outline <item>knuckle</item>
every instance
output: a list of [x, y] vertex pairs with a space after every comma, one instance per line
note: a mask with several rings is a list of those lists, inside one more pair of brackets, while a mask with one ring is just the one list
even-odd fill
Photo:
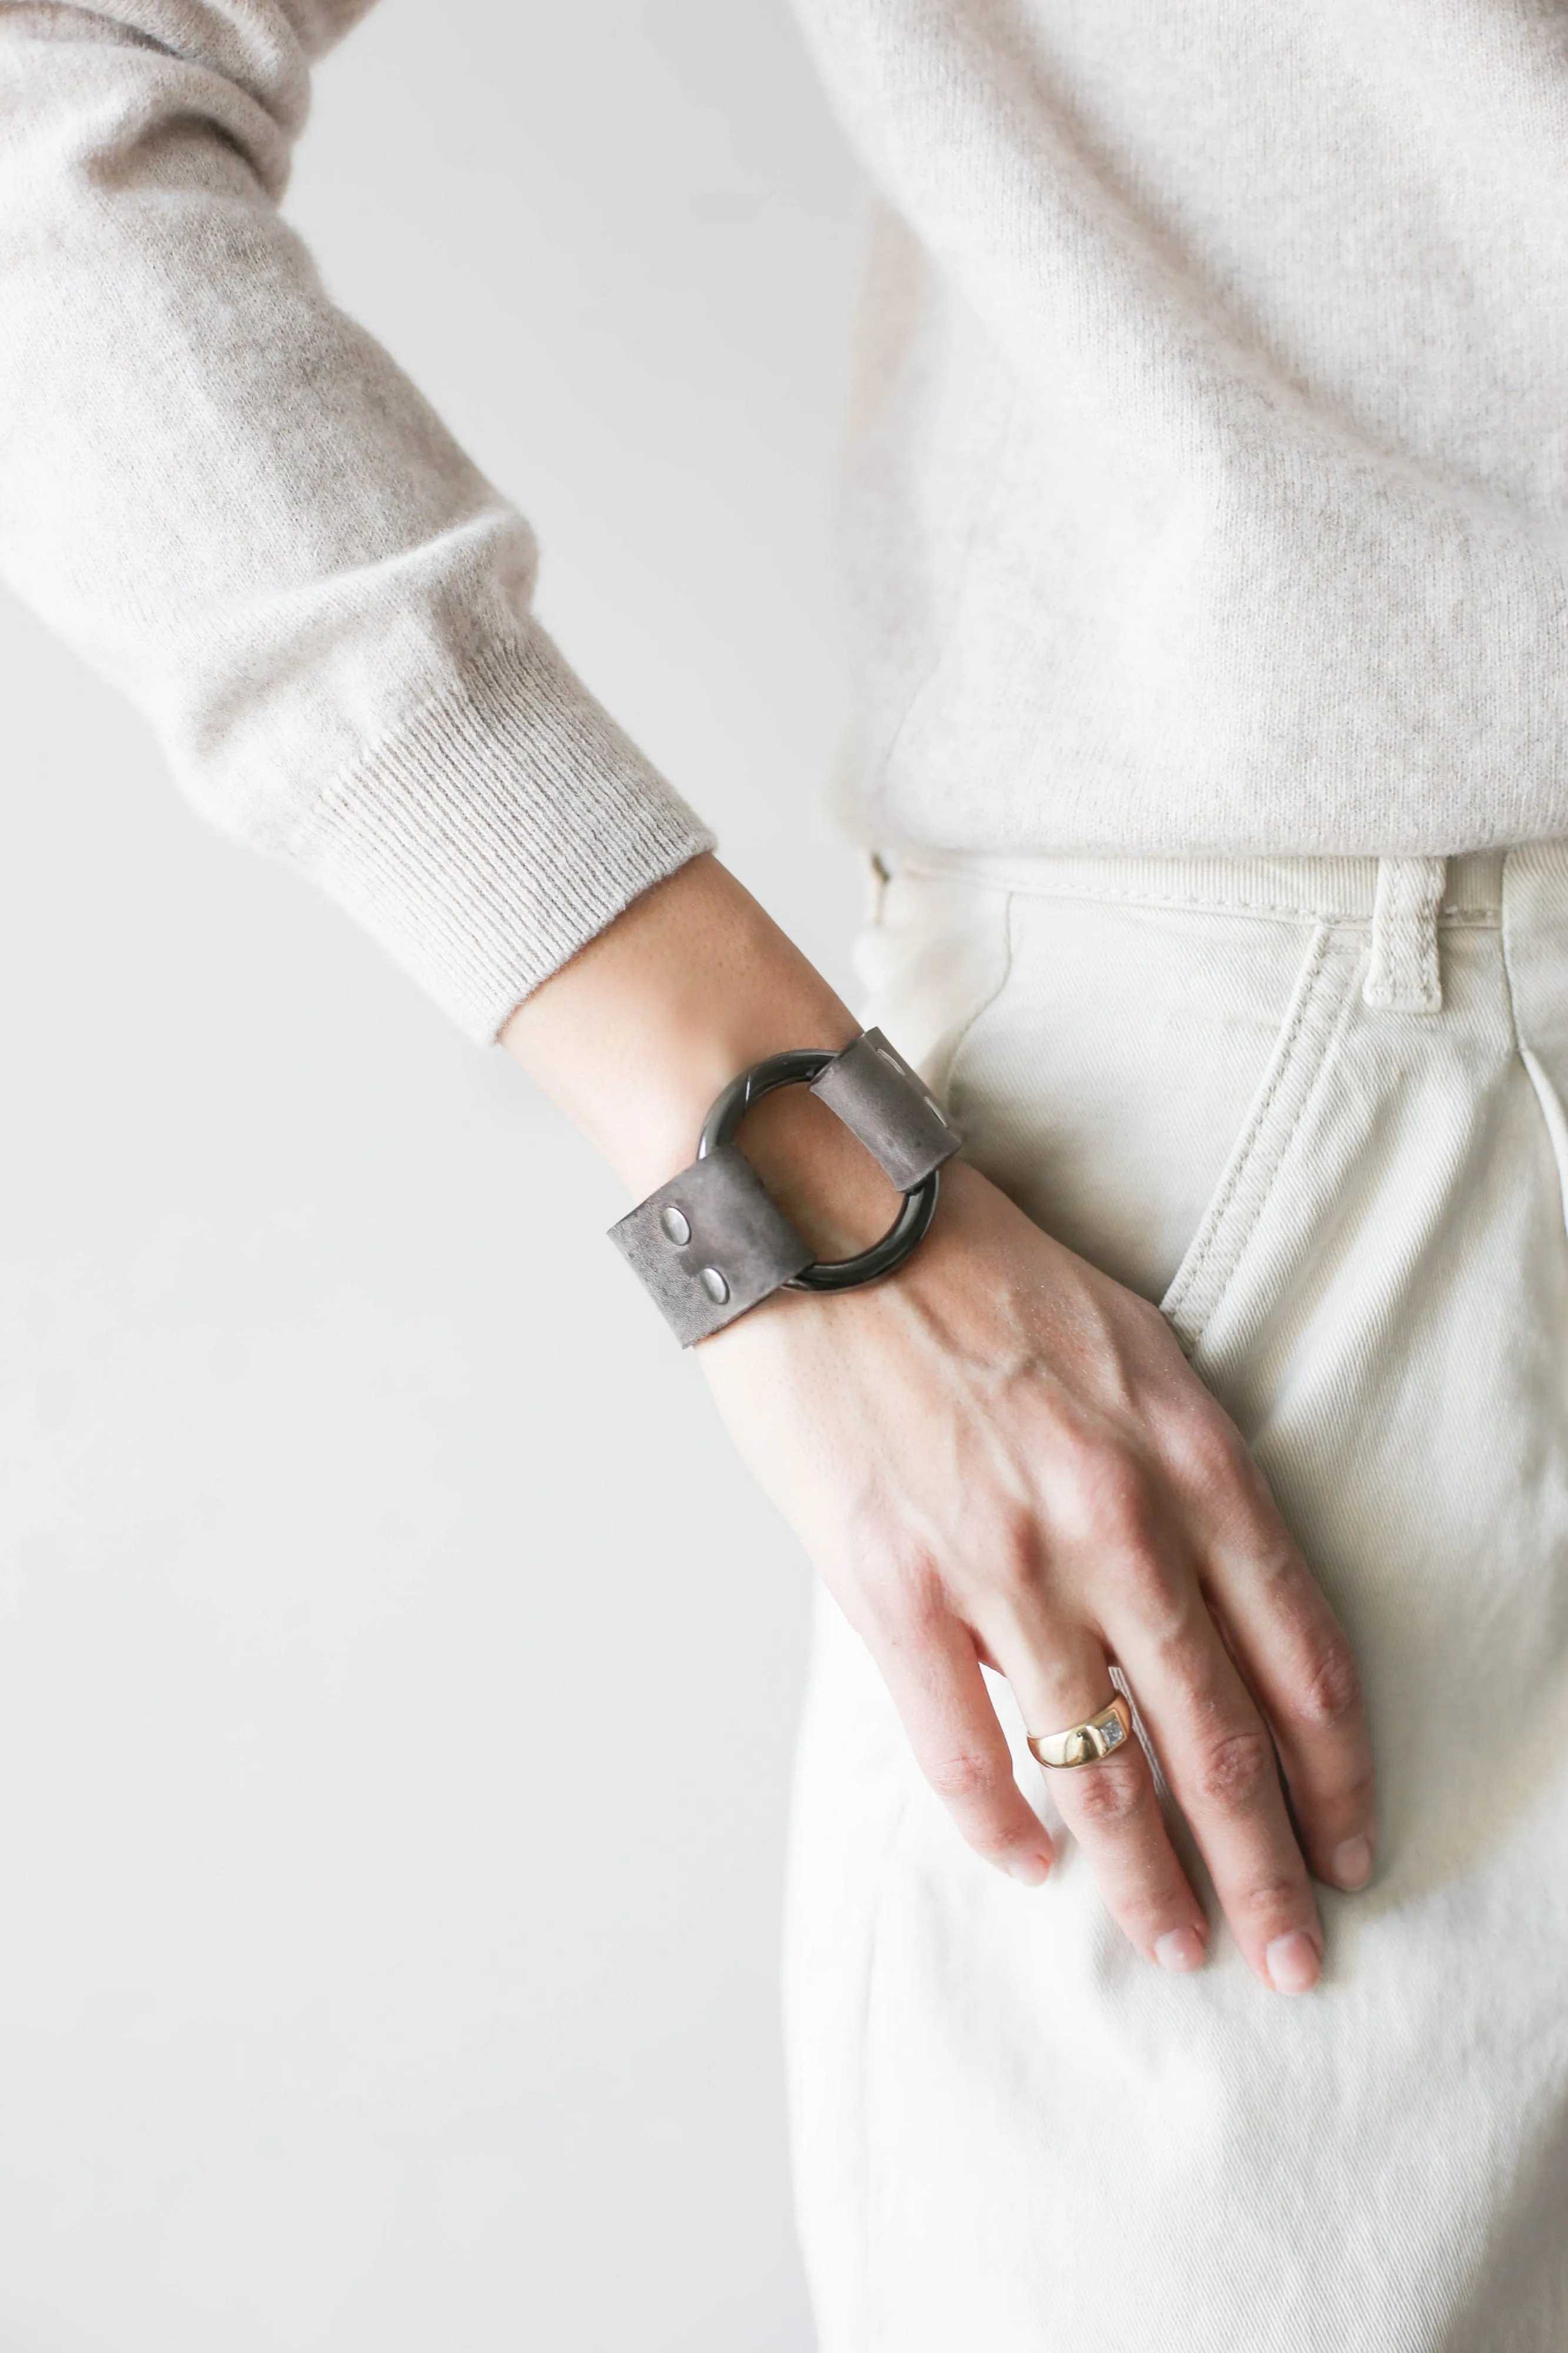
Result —
[[1190, 1607], [1172, 1615], [1157, 1631], [1156, 1641], [1162, 1674], [1170, 1684], [1192, 1695], [1201, 1704], [1210, 1702], [1214, 1683], [1212, 1629], [1196, 1609]]
[[950, 1599], [934, 1570], [889, 1591], [884, 1622], [908, 1645], [921, 1651], [939, 1642], [951, 1617]]
[[986, 1582], [1002, 1599], [1018, 1605], [1033, 1598], [1038, 1588], [1038, 1549], [1034, 1526], [1031, 1523], [1005, 1529], [989, 1545]]
[[1149, 1949], [1167, 1928], [1184, 1924], [1191, 1900], [1189, 1893], [1173, 1876], [1170, 1883], [1150, 1884], [1135, 1891], [1119, 1891], [1113, 1906], [1118, 1922], [1135, 1942]]
[[1098, 1440], [1086, 1442], [1079, 1449], [1076, 1471], [1081, 1509], [1086, 1521], [1097, 1535], [1121, 1541], [1128, 1549], [1136, 1549], [1147, 1540], [1154, 1518], [1149, 1477], [1138, 1461], [1119, 1443]]
[[1225, 1813], [1241, 1812], [1258, 1803], [1275, 1771], [1271, 1744], [1260, 1727], [1237, 1726], [1212, 1739], [1198, 1754], [1194, 1791], [1201, 1801], [1214, 1810]]
[[847, 1611], [857, 1629], [878, 1653], [896, 1654], [926, 1649], [938, 1635], [951, 1612], [936, 1563], [927, 1555], [889, 1549], [849, 1587]]
[[914, 1549], [890, 1538], [886, 1531], [876, 1527], [866, 1533], [848, 1526], [839, 1531], [837, 1542], [817, 1557], [820, 1568], [830, 1580], [847, 1615], [867, 1639], [873, 1639], [883, 1628], [900, 1630], [932, 1582], [928, 1561], [923, 1563]]
[[1173, 1651], [1186, 1652], [1192, 1649], [1196, 1584], [1184, 1559], [1151, 1543], [1124, 1556], [1118, 1574], [1111, 1573], [1110, 1580], [1122, 1605], [1133, 1613], [1145, 1636], [1163, 1653]]
[[1304, 1871], [1293, 1872], [1280, 1871], [1265, 1873], [1249, 1880], [1242, 1890], [1227, 1895], [1227, 1908], [1234, 1916], [1238, 1913], [1251, 1921], [1271, 1926], [1298, 1916], [1308, 1891]]
[[1235, 1427], [1219, 1412], [1185, 1414], [1173, 1430], [1166, 1430], [1165, 1441], [1176, 1467], [1191, 1485], [1206, 1492], [1250, 1485], [1251, 1458]]
[[841, 1574], [870, 1571], [889, 1578], [919, 1564], [923, 1549], [905, 1526], [879, 1483], [868, 1482], [843, 1504], [826, 1546]]
[[1120, 1449], [1106, 1449], [1079, 1472], [1080, 1509], [1085, 1534], [1091, 1537], [1105, 1565], [1104, 1574], [1128, 1590], [1142, 1612], [1174, 1607], [1187, 1582], [1168, 1542], [1159, 1486], [1143, 1465]]
[[962, 1747], [947, 1750], [925, 1763], [926, 1778], [936, 1794], [950, 1805], [965, 1806], [992, 1797], [999, 1787], [1001, 1777], [996, 1761], [980, 1748]]
[[1332, 1729], [1358, 1711], [1362, 1703], [1362, 1682], [1350, 1640], [1337, 1628], [1318, 1644], [1298, 1702], [1298, 1713], [1304, 1723], [1314, 1728]]
[[1372, 1768], [1369, 1765], [1337, 1786], [1332, 1794], [1334, 1810], [1341, 1821], [1360, 1822], [1371, 1820], [1375, 1810], [1375, 1784]]
[[1114, 1454], [1091, 1467], [1080, 1483], [1080, 1518], [1085, 1536], [1091, 1536], [1100, 1567], [1096, 1572], [1107, 1594], [1156, 1635], [1189, 1620], [1197, 1583], [1182, 1546], [1173, 1543], [1168, 1522], [1168, 1501], [1157, 1480], [1131, 1454]]
[[1070, 1801], [1071, 1811], [1080, 1824], [1101, 1830], [1114, 1829], [1131, 1822], [1143, 1809], [1145, 1791], [1142, 1774], [1128, 1761], [1113, 1757], [1079, 1773]]

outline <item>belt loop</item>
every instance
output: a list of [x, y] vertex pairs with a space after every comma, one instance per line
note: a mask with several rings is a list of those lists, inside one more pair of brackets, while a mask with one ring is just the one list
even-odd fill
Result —
[[1387, 858], [1379, 860], [1369, 962], [1363, 999], [1369, 1008], [1399, 1012], [1436, 1012], [1442, 1008], [1442, 994], [1437, 938], [1437, 919], [1446, 889], [1447, 860], [1439, 858]]

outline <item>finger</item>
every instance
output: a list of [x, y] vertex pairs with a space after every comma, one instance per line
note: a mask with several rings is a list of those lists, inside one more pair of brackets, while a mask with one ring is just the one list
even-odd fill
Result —
[[1043, 1883], [1056, 1859], [1052, 1840], [1015, 1779], [1011, 1754], [984, 1680], [973, 1640], [965, 1628], [945, 1609], [935, 1606], [912, 1627], [893, 1637], [885, 1631], [873, 1641], [873, 1651], [924, 1776], [946, 1806], [963, 1836], [979, 1854], [1026, 1886]]
[[[1134, 1947], [1145, 1957], [1177, 1972], [1197, 1968], [1206, 1956], [1207, 1921], [1171, 1843], [1144, 1750], [1136, 1739], [1098, 1762], [1072, 1768], [1042, 1767], [1054, 1799], [1087, 1857], [1108, 1908]], [[1038, 1736], [1070, 1728], [1103, 1710], [1116, 1694], [1103, 1645], [1084, 1630], [1051, 1623], [1043, 1617], [1016, 1624], [995, 1641], [1001, 1662], [1032, 1734]]]
[[1270, 1736], [1194, 1584], [1184, 1622], [1173, 1630], [1136, 1620], [1108, 1627], [1158, 1750], [1166, 1778], [1203, 1853], [1221, 1905], [1246, 1958], [1263, 1981], [1284, 1994], [1306, 1991], [1318, 1981], [1324, 1942], [1305, 1862], [1289, 1817]]
[[1216, 1611], [1239, 1663], [1272, 1727], [1304, 1847], [1319, 1876], [1346, 1890], [1359, 1890], [1372, 1878], [1376, 1839], [1375, 1786], [1369, 1730], [1354, 1655], [1325, 1598], [1293, 1547], [1269, 1560], [1258, 1551], [1236, 1561], [1215, 1548], [1210, 1569]]
[[1214, 1609], [1274, 1735], [1305, 1850], [1319, 1875], [1342, 1888], [1359, 1889], [1371, 1876], [1376, 1836], [1374, 1774], [1366, 1716], [1354, 1651], [1288, 1531], [1261, 1474], [1237, 1432], [1223, 1426], [1224, 1451], [1195, 1501], [1194, 1517]]

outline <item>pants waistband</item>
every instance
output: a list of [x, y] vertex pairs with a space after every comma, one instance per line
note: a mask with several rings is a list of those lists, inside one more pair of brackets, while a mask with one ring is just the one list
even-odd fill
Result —
[[[1047, 896], [1122, 899], [1143, 903], [1243, 911], [1331, 922], [1371, 921], [1381, 891], [1430, 902], [1436, 875], [1436, 917], [1440, 922], [1497, 922], [1500, 912], [1503, 865], [1510, 853], [1501, 849], [1467, 853], [1447, 859], [1302, 856], [1191, 857], [1099, 854], [1005, 855], [919, 847], [878, 853], [883, 873], [962, 877], [1005, 890]], [[1568, 844], [1533, 845], [1531, 857], [1556, 854], [1568, 865]]]
[[880, 874], [963, 879], [1013, 892], [1240, 913], [1328, 923], [1368, 923], [1371, 948], [1363, 995], [1368, 1008], [1403, 1013], [1437, 1011], [1442, 1004], [1438, 932], [1448, 925], [1496, 926], [1501, 922], [1504, 869], [1513, 857], [1556, 866], [1568, 877], [1568, 844], [1556, 842], [1448, 857], [1160, 857], [1099, 855], [1001, 856], [918, 848], [878, 855]]

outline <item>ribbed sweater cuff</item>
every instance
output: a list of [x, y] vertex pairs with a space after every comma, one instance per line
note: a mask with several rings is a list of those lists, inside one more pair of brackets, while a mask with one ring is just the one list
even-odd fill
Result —
[[529, 623], [516, 642], [490, 649], [456, 687], [429, 702], [321, 797], [290, 848], [290, 857], [359, 920], [474, 1039], [489, 1043], [518, 1003], [647, 889], [713, 844], [712, 837], [582, 685], [543, 631]]

